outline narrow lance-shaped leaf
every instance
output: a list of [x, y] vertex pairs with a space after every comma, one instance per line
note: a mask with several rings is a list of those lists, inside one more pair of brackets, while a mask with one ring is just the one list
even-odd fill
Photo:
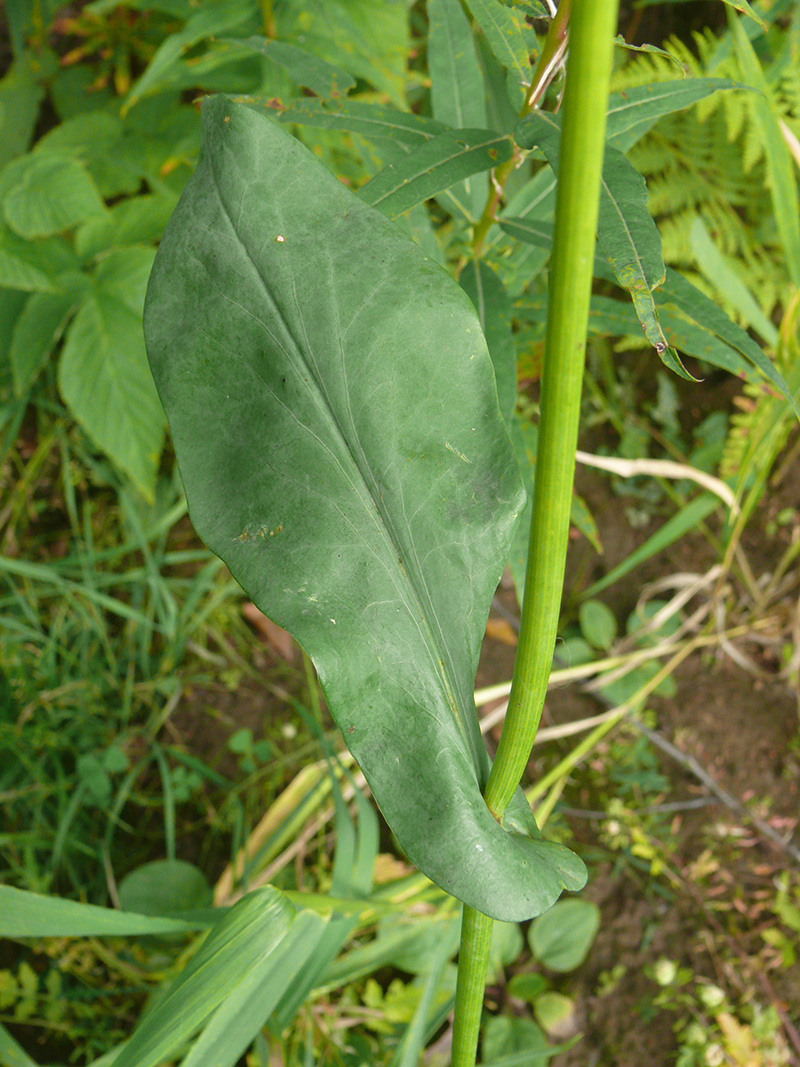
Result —
[[500, 827], [480, 795], [489, 767], [471, 697], [481, 636], [524, 496], [498, 405], [489, 356], [471, 303], [454, 281], [394, 225], [335, 180], [295, 138], [255, 112], [219, 97], [203, 105], [204, 146], [197, 170], [187, 186], [157, 255], [144, 313], [150, 362], [169, 417], [193, 522], [263, 611], [293, 634], [312, 656], [334, 717], [402, 847], [423, 872], [459, 898], [499, 919], [528, 918], [549, 906], [564, 886], [579, 887], [586, 877], [582, 863], [566, 849], [526, 836], [529, 822], [519, 807]]
[[[401, 144], [409, 150], [419, 147], [447, 130], [447, 126], [428, 117], [401, 111], [388, 105], [383, 105], [357, 100], [350, 100], [334, 103], [330, 101], [310, 98], [293, 99], [280, 114], [281, 121], [330, 129], [346, 130], [374, 140], [390, 139]], [[259, 98], [239, 98], [243, 102], [258, 108]]]
[[227, 0], [225, 4], [206, 5], [193, 12], [180, 30], [166, 38], [157, 49], [145, 71], [132, 88], [123, 105], [124, 112], [130, 110], [136, 102], [147, 95], [157, 91], [163, 85], [169, 83], [170, 74], [190, 48], [202, 41], [221, 36], [234, 30], [237, 26], [249, 24], [252, 18], [252, 4], [247, 0]]
[[757, 92], [753, 104], [758, 125], [766, 150], [768, 180], [776, 224], [782, 247], [783, 256], [793, 285], [800, 286], [800, 205], [798, 198], [795, 163], [781, 131], [780, 114], [776, 105], [775, 94], [766, 77], [740, 18], [729, 12], [729, 20], [738, 60], [744, 75]]
[[[629, 291], [644, 331], [665, 365], [683, 377], [692, 378], [681, 363], [677, 353], [669, 344], [659, 324], [657, 310], [652, 291], [664, 281], [665, 271], [660, 238], [654, 222], [647, 209], [645, 181], [620, 151], [606, 143], [601, 184], [598, 225], [598, 239], [620, 285]], [[559, 170], [560, 117], [547, 113], [537, 112], [528, 116], [516, 131], [517, 141], [525, 147], [540, 146], [554, 172]]]
[[[477, 56], [470, 22], [459, 0], [428, 0], [429, 31], [427, 45], [428, 68], [431, 80], [431, 105], [434, 119], [456, 129], [480, 129], [487, 125], [484, 80]], [[470, 215], [479, 218], [486, 198], [486, 186], [469, 175], [456, 192], [458, 201]]]
[[[684, 109], [717, 91], [735, 89], [746, 89], [747, 87], [728, 79], [716, 78], [690, 78], [664, 82], [659, 82], [633, 87], [609, 95], [606, 135], [611, 145], [625, 152], [642, 137], [661, 117]], [[520, 129], [524, 129], [528, 121], [526, 117], [520, 123]]]
[[359, 194], [366, 202], [391, 217], [395, 217], [417, 204], [432, 197], [468, 176], [490, 170], [511, 158], [513, 148], [510, 138], [491, 131], [466, 129], [441, 134], [415, 151], [412, 155], [386, 167], [360, 189]]
[[0, 886], [0, 937], [48, 937], [125, 936], [179, 932], [188, 932], [210, 925], [210, 921], [184, 919], [180, 917], [164, 918], [121, 911], [33, 893], [8, 886]]
[[286, 70], [289, 76], [299, 85], [307, 88], [324, 98], [345, 96], [357, 82], [350, 74], [295, 45], [280, 41], [255, 36], [243, 39], [221, 39], [226, 43], [234, 44], [246, 51], [250, 51], [263, 55]]
[[509, 72], [509, 87], [516, 86], [515, 96], [512, 101], [518, 110], [524, 98], [524, 88], [531, 80], [531, 69], [528, 43], [525, 37], [522, 20], [519, 12], [513, 8], [505, 6], [500, 0], [466, 0], [467, 6], [486, 37], [490, 49], [495, 57]]

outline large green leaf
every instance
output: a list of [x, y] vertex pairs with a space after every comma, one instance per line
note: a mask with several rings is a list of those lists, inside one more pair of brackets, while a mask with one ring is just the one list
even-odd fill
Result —
[[331, 710], [408, 857], [443, 888], [494, 917], [513, 920], [539, 914], [565, 886], [579, 887], [586, 877], [582, 863], [566, 849], [527, 836], [530, 811], [517, 808], [500, 827], [481, 798], [489, 763], [477, 723], [471, 690], [486, 616], [524, 496], [498, 405], [489, 356], [471, 302], [450, 277], [424, 256], [400, 229], [343, 187], [293, 137], [249, 108], [219, 97], [203, 105], [204, 151], [160, 246], [148, 292], [144, 327], [153, 372], [169, 418], [193, 522], [263, 611], [295, 636], [314, 659]]

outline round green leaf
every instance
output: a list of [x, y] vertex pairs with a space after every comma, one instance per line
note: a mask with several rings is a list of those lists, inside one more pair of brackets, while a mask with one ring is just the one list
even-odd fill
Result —
[[211, 899], [211, 892], [207, 880], [201, 871], [192, 864], [181, 860], [157, 860], [140, 866], [123, 878], [119, 885], [119, 900], [123, 910], [154, 916], [167, 916], [175, 912], [188, 911], [209, 906]]
[[533, 1004], [537, 997], [547, 989], [549, 983], [542, 975], [535, 973], [514, 974], [508, 982], [507, 989], [509, 996], [519, 998]]
[[575, 1002], [569, 997], [555, 991], [547, 991], [537, 998], [534, 1005], [534, 1013], [539, 1024], [551, 1037], [559, 1037], [570, 1031], [575, 1013]]
[[579, 620], [582, 633], [587, 642], [594, 647], [599, 649], [608, 650], [617, 634], [617, 622], [615, 616], [605, 604], [597, 600], [586, 600], [579, 607]]
[[289, 133], [247, 107], [218, 96], [203, 105], [204, 145], [200, 161], [165, 232], [151, 277], [145, 311], [145, 335], [153, 374], [169, 419], [193, 523], [264, 613], [295, 636], [315, 663], [330, 709], [408, 858], [443, 888], [492, 917], [514, 921], [540, 913], [567, 887], [583, 885], [586, 868], [566, 849], [499, 825], [481, 797], [489, 762], [474, 709], [473, 686], [484, 623], [525, 497], [499, 407], [491, 363], [472, 303], [450, 276], [427, 258], [400, 228], [348, 191]]
[[570, 899], [557, 902], [549, 911], [539, 917], [531, 924], [528, 934], [530, 947], [539, 961], [551, 970], [564, 973], [574, 969], [583, 962], [596, 935], [600, 920], [600, 911], [594, 903], [580, 899]]

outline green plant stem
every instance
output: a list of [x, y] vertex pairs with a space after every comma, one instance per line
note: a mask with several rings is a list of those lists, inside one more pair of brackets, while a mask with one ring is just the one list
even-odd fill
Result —
[[475, 1062], [493, 925], [492, 919], [465, 904], [463, 909], [455, 1009], [451, 1067], [472, 1067]]
[[607, 100], [618, 0], [574, 0], [570, 25], [570, 49], [564, 98], [561, 162], [557, 192], [546, 341], [541, 391], [541, 409], [529, 549], [520, 636], [508, 711], [485, 796], [494, 815], [500, 819], [521, 779], [538, 727], [551, 668], [561, 601], [569, 526], [599, 195], [604, 146]]
[[[560, 607], [569, 524], [600, 186], [604, 148], [607, 100], [618, 0], [572, 0], [570, 27], [571, 48], [565, 87], [561, 163], [557, 194], [539, 436], [530, 541], [521, 630], [508, 711], [497, 754], [486, 789], [486, 802], [498, 819], [502, 816], [522, 776], [538, 727], [551, 668]], [[474, 1067], [486, 972], [491, 940], [492, 920], [466, 906], [463, 915], [451, 1067]], [[485, 231], [475, 234], [474, 251], [479, 250]]]

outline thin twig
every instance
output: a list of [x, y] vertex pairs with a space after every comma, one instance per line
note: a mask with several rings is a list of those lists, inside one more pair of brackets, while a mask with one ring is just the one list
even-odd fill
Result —
[[656, 731], [651, 730], [635, 718], [629, 718], [628, 722], [658, 747], [687, 769], [724, 803], [727, 807], [741, 815], [755, 827], [761, 834], [790, 855], [800, 865], [800, 849], [790, 840], [786, 840], [764, 821], [755, 816], [737, 799], [721, 787], [693, 756], [684, 753]]

